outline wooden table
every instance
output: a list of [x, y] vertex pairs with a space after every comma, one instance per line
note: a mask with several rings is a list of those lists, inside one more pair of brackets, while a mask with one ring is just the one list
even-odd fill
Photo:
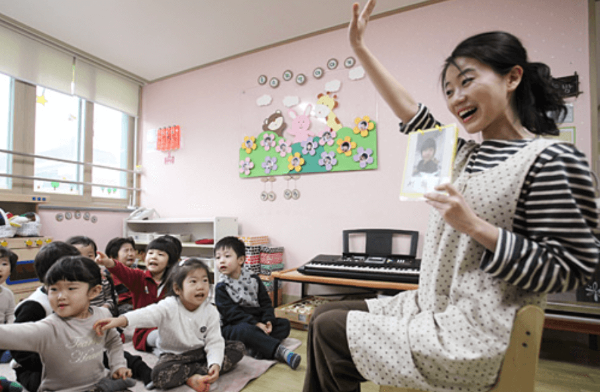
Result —
[[271, 274], [274, 279], [274, 295], [273, 306], [278, 307], [278, 289], [279, 281], [287, 281], [301, 283], [302, 287], [301, 296], [305, 297], [305, 284], [314, 284], [357, 287], [362, 288], [400, 290], [414, 290], [418, 288], [418, 284], [383, 281], [337, 278], [311, 275], [302, 274], [295, 269], [290, 269], [282, 271], [274, 272]]

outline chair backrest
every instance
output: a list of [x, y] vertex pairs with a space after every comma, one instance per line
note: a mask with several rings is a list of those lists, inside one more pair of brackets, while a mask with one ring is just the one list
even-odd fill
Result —
[[[526, 305], [518, 311], [516, 315], [510, 340], [498, 378], [496, 385], [490, 390], [494, 392], [534, 392], [535, 378], [538, 363], [541, 341], [544, 325], [544, 312], [540, 307], [532, 305]], [[380, 386], [380, 392], [421, 392], [418, 390], [410, 389], [398, 387]]]

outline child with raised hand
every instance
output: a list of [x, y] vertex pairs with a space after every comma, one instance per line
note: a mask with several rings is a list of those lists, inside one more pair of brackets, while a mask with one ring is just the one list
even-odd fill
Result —
[[[92, 299], [91, 304], [93, 306], [104, 307], [108, 309], [114, 316], [118, 315], [117, 303], [118, 301], [113, 280], [110, 274], [104, 268], [102, 271], [102, 291], [96, 298]], [[72, 245], [84, 256], [94, 260], [97, 252], [97, 245], [91, 238], [84, 236], [74, 236], [66, 240], [66, 243]]]
[[[38, 321], [43, 319], [53, 313], [48, 297], [44, 279], [47, 272], [62, 256], [76, 256], [80, 255], [79, 251], [73, 246], [60, 241], [55, 241], [41, 247], [34, 260], [34, 267], [36, 274], [40, 281], [41, 286], [37, 289], [27, 298], [19, 303], [15, 309], [15, 323], [25, 323]], [[13, 361], [11, 364], [15, 371], [18, 382], [22, 385], [29, 391], [37, 391], [41, 382], [43, 366], [39, 354], [34, 352], [11, 350]]]
[[281, 341], [289, 336], [290, 328], [289, 320], [275, 317], [273, 306], [266, 289], [259, 277], [243, 267], [245, 260], [245, 244], [237, 238], [231, 236], [222, 238], [214, 247], [215, 259], [221, 274], [220, 282], [216, 285], [215, 301], [221, 315], [223, 336], [227, 339], [240, 341], [246, 345], [250, 354], [258, 358], [277, 359], [285, 363], [293, 369], [297, 369], [301, 361], [301, 356], [281, 345]]
[[210, 385], [216, 381], [220, 374], [228, 371], [242, 359], [244, 347], [240, 342], [224, 342], [220, 329], [219, 313], [208, 300], [210, 294], [209, 269], [200, 259], [191, 258], [178, 263], [171, 272], [166, 284], [168, 293], [166, 298], [155, 304], [129, 312], [119, 317], [97, 321], [94, 327], [99, 335], [110, 328], [132, 326], [149, 328], [158, 326], [158, 334], [155, 351], [160, 357], [152, 372], [153, 387], [167, 389], [186, 384], [197, 391], [208, 391]]
[[[176, 264], [180, 256], [177, 246], [170, 240], [159, 236], [148, 244], [145, 260], [146, 270], [134, 269], [125, 266], [122, 262], [113, 259], [99, 251], [95, 261], [100, 265], [108, 268], [109, 272], [129, 289], [132, 295], [133, 309], [139, 309], [157, 302], [165, 296], [165, 281], [172, 266]], [[155, 328], [150, 329], [144, 328], [136, 328], [133, 337], [134, 347], [138, 350], [151, 352], [156, 347], [158, 334]]]
[[[105, 254], [109, 257], [120, 262], [125, 266], [131, 268], [135, 268], [136, 255], [135, 242], [132, 237], [115, 237], [108, 242], [105, 248]], [[118, 296], [118, 313], [121, 314], [131, 310], [133, 308], [132, 301], [132, 295], [127, 286], [120, 281], [117, 277], [113, 277], [114, 288]]]
[[[119, 391], [135, 385], [135, 381], [128, 378], [132, 371], [126, 367], [121, 339], [115, 330], [101, 337], [95, 336], [92, 327], [97, 320], [111, 316], [106, 308], [90, 307], [90, 301], [102, 290], [100, 270], [93, 260], [82, 256], [68, 256], [60, 259], [49, 269], [44, 279], [48, 300], [54, 313], [40, 321], [15, 325], [0, 325], [0, 345], [9, 349], [22, 350], [39, 353], [43, 366], [43, 378], [39, 389], [43, 391], [88, 391], [93, 390], [105, 392]], [[111, 367], [110, 378], [103, 364], [103, 350], [107, 351]]]

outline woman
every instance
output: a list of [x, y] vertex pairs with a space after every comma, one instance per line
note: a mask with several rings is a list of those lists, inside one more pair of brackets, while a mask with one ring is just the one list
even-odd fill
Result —
[[[559, 133], [549, 112], [563, 113], [564, 102], [551, 86], [549, 69], [545, 64], [528, 62], [526, 52], [517, 38], [507, 33], [493, 32], [471, 37], [459, 44], [446, 61], [441, 77], [448, 108], [469, 134], [482, 133], [483, 143], [459, 140], [451, 184], [437, 186], [438, 193], [426, 194], [427, 203], [433, 206], [425, 242], [418, 290], [399, 294], [388, 299], [340, 302], [321, 306], [313, 315], [308, 335], [308, 360], [304, 391], [356, 391], [366, 378], [377, 383], [434, 391], [456, 390], [469, 391], [488, 391], [496, 380], [508, 343], [516, 311], [524, 305], [533, 304], [544, 307], [546, 293], [570, 290], [590, 278], [598, 261], [598, 245], [592, 232], [599, 225], [589, 169], [583, 155], [574, 146], [534, 137], [538, 135]], [[354, 4], [349, 34], [353, 50], [381, 95], [402, 122], [401, 131], [407, 133], [439, 124], [425, 106], [417, 103], [368, 50], [363, 39], [367, 23], [376, 1], [370, 0], [359, 16], [358, 4]]]

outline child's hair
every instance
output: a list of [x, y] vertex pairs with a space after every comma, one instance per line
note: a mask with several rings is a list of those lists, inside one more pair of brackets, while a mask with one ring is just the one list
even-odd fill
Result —
[[433, 149], [435, 154], [436, 148], [436, 143], [434, 139], [432, 138], [427, 138], [423, 143], [421, 147], [421, 154], [424, 150], [429, 149]]
[[100, 268], [94, 261], [84, 256], [79, 255], [77, 256], [63, 256], [47, 271], [45, 278], [45, 285], [50, 286], [62, 280], [73, 282], [81, 282], [88, 283], [90, 288], [101, 284], [101, 280], [102, 280]]
[[245, 245], [243, 241], [236, 237], [232, 236], [227, 236], [218, 241], [214, 248], [215, 254], [218, 250], [225, 249], [230, 249], [236, 253], [237, 257], [245, 256]]
[[559, 134], [555, 119], [564, 116], [567, 111], [564, 101], [559, 92], [552, 84], [550, 69], [546, 64], [537, 62], [533, 63], [528, 61], [526, 50], [518, 38], [509, 33], [498, 31], [479, 34], [471, 37], [459, 43], [450, 56], [446, 59], [441, 78], [443, 87], [445, 80], [445, 74], [450, 65], [457, 67], [455, 60], [460, 57], [472, 58], [490, 67], [499, 75], [507, 75], [517, 64], [523, 68], [522, 79], [513, 96], [513, 102], [514, 108], [523, 126], [533, 133], [541, 135], [545, 134], [554, 135]]
[[188, 274], [192, 271], [197, 269], [201, 269], [205, 270], [210, 283], [212, 283], [212, 275], [207, 265], [201, 260], [197, 258], [190, 258], [181, 261], [174, 266], [169, 275], [167, 282], [167, 296], [177, 296], [174, 290], [175, 284], [179, 289], [183, 289], [183, 283]]
[[160, 237], [156, 238], [149, 243], [147, 247], [147, 252], [153, 249], [163, 251], [167, 253], [169, 258], [166, 268], [163, 275], [161, 279], [161, 284], [164, 283], [169, 274], [171, 267], [179, 260], [180, 254], [176, 245], [173, 240], [165, 238], [165, 235]]
[[84, 247], [90, 246], [90, 244], [93, 248], [94, 252], [95, 255], [97, 252], [97, 246], [95, 242], [90, 238], [86, 236], [74, 236], [72, 237], [71, 237], [65, 241], [67, 244], [74, 245], [80, 245]]
[[177, 259], [180, 260], [178, 259], [182, 256], [181, 255], [183, 248], [181, 241], [177, 238], [173, 236], [167, 234], [160, 237], [161, 238], [171, 241], [176, 247], [177, 249]]
[[135, 240], [131, 237], [115, 237], [108, 242], [106, 246], [105, 251], [106, 255], [111, 258], [116, 259], [118, 258], [118, 253], [122, 246], [127, 243], [131, 244], [135, 250]]
[[2, 246], [0, 246], [0, 259], [5, 258], [7, 258], [10, 264], [11, 272], [11, 273], [15, 271], [18, 259], [18, 255], [11, 250]]
[[37, 275], [41, 283], [45, 283], [45, 277], [47, 272], [57, 260], [64, 256], [80, 256], [79, 250], [73, 246], [64, 242], [59, 241], [55, 241], [43, 246], [34, 258], [34, 267]]

